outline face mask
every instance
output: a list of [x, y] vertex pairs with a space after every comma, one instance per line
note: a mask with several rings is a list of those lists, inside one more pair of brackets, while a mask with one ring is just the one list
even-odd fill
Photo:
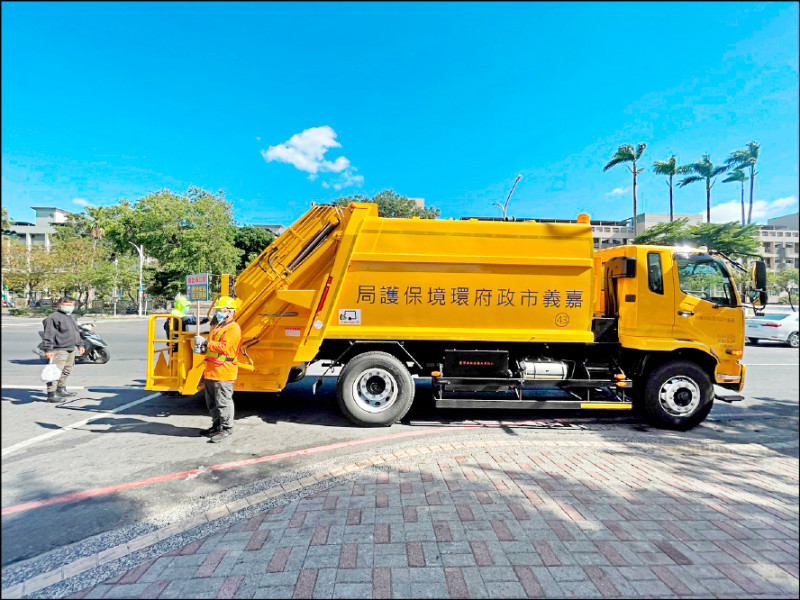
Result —
[[62, 306], [61, 305], [60, 310], [66, 314], [70, 314], [73, 312], [74, 308], [74, 306]]
[[190, 307], [185, 307], [183, 310], [183, 314], [188, 315], [190, 312]]
[[229, 313], [226, 311], [217, 311], [216, 316], [218, 322], [221, 322], [225, 320], [229, 317]]

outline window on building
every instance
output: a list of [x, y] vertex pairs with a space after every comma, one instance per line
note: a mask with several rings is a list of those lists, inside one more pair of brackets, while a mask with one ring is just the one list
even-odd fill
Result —
[[648, 276], [648, 286], [651, 292], [663, 295], [663, 277], [660, 254], [657, 252], [652, 252], [647, 254]]

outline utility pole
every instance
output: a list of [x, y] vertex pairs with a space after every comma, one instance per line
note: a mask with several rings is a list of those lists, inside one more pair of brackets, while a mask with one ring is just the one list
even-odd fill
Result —
[[143, 249], [143, 245], [137, 245], [132, 242], [128, 243], [136, 248], [139, 254], [139, 286], [137, 295], [138, 301], [138, 315], [140, 318], [143, 314], [142, 306], [143, 284], [142, 275], [144, 258]]

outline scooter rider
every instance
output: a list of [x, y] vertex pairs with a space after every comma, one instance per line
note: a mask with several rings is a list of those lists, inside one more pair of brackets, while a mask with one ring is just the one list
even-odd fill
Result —
[[47, 402], [60, 402], [66, 398], [76, 396], [74, 392], [66, 392], [66, 382], [75, 363], [76, 347], [78, 355], [83, 355], [85, 350], [76, 318], [72, 313], [75, 307], [75, 300], [68, 297], [62, 297], [57, 304], [57, 310], [46, 317], [43, 321], [44, 330], [43, 335], [43, 349], [48, 360], [52, 360], [62, 370], [61, 375], [57, 382], [47, 382]]
[[228, 296], [221, 296], [213, 307], [216, 312], [217, 325], [211, 329], [208, 340], [199, 335], [195, 336], [195, 352], [205, 352], [205, 394], [206, 402], [212, 418], [212, 426], [200, 432], [202, 436], [210, 437], [211, 442], [219, 442], [232, 435], [234, 412], [233, 397], [233, 386], [238, 370], [235, 360], [241, 345], [241, 328], [233, 319], [240, 302]]

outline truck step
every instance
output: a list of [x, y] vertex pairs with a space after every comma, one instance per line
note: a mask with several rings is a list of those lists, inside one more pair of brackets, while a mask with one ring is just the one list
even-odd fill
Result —
[[605, 402], [570, 400], [533, 400], [491, 399], [446, 398], [440, 399], [436, 398], [435, 403], [436, 408], [473, 408], [506, 409], [537, 409], [556, 410], [593, 409], [628, 410], [632, 409], [632, 402]]
[[724, 401], [728, 403], [743, 401], [744, 397], [740, 395], [729, 395], [727, 396], [715, 395], [715, 399], [718, 400]]

